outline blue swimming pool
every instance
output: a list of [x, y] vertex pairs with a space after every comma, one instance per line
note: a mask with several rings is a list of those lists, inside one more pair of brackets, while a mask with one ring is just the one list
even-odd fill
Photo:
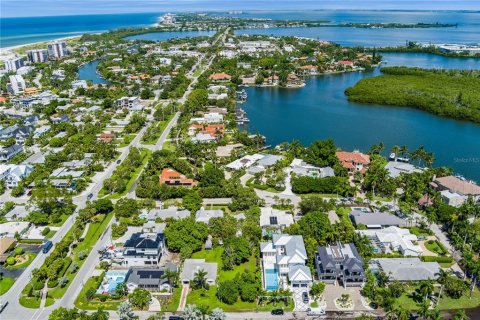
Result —
[[98, 294], [106, 294], [106, 293], [110, 294], [114, 292], [118, 284], [124, 283], [127, 272], [128, 271], [108, 271], [105, 275], [103, 280], [97, 291]]
[[278, 273], [276, 269], [265, 269], [265, 289], [271, 291], [273, 291], [278, 289]]

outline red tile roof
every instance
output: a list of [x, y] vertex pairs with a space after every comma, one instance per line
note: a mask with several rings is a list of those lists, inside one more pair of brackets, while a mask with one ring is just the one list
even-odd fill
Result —
[[190, 187], [195, 186], [199, 183], [198, 182], [192, 179], [187, 178], [182, 174], [170, 168], [164, 168], [161, 173], [160, 178], [160, 183], [162, 184], [166, 184], [170, 186], [183, 186]]
[[231, 78], [232, 77], [228, 74], [224, 73], [213, 73], [215, 74], [211, 74], [209, 77], [210, 80], [230, 80]]

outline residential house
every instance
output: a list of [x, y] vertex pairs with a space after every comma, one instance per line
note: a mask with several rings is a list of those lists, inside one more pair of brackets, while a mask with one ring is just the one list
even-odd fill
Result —
[[294, 159], [290, 165], [291, 169], [291, 173], [293, 173], [297, 176], [301, 177], [302, 176], [306, 176], [314, 178], [320, 178], [331, 177], [335, 176], [334, 170], [330, 167], [325, 167], [321, 168], [309, 164], [300, 159]]
[[130, 267], [135, 266], [157, 266], [165, 249], [165, 241], [164, 234], [162, 233], [139, 232], [132, 234], [131, 238], [125, 242], [124, 246], [123, 257], [124, 258], [123, 262], [125, 265]]
[[131, 292], [137, 288], [145, 289], [151, 291], [161, 291], [170, 292], [172, 288], [169, 282], [169, 279], [164, 276], [167, 269], [171, 271], [177, 272], [178, 268], [175, 264], [169, 263], [165, 266], [156, 268], [134, 267], [129, 268], [125, 278], [125, 282], [127, 286], [128, 291]]
[[284, 157], [280, 155], [265, 154], [262, 158], [257, 160], [254, 165], [255, 166], [251, 166], [247, 171], [251, 174], [254, 174], [258, 172], [262, 172], [268, 170], [266, 169], [275, 165], [275, 164], [284, 159]]
[[370, 156], [357, 151], [350, 152], [338, 151], [336, 155], [343, 167], [347, 169], [351, 173], [357, 173], [355, 172], [365, 173], [370, 163]]
[[274, 209], [270, 207], [261, 207], [260, 222], [260, 227], [263, 229], [273, 229], [280, 232], [283, 228], [290, 226], [293, 222], [293, 215], [282, 210]]
[[131, 109], [135, 107], [140, 104], [140, 99], [137, 97], [123, 97], [116, 100], [116, 105], [121, 108], [126, 108]]
[[226, 165], [227, 168], [235, 170], [240, 170], [245, 168], [246, 169], [253, 165], [255, 162], [263, 158], [264, 156], [260, 154], [255, 154], [253, 155], [248, 155], [236, 160], [231, 163]]
[[411, 164], [402, 162], [393, 161], [389, 161], [385, 167], [385, 168], [388, 172], [388, 175], [393, 178], [399, 177], [402, 173], [405, 174], [410, 174], [416, 172], [421, 172], [423, 171]]
[[448, 204], [452, 206], [458, 207], [465, 203], [469, 197], [473, 198], [475, 202], [480, 202], [480, 187], [472, 182], [466, 180], [455, 176], [447, 176], [434, 179], [434, 180], [431, 184], [431, 186], [441, 193], [443, 200]]
[[319, 280], [328, 283], [336, 283], [338, 280], [344, 287], [351, 286], [363, 285], [365, 278], [364, 266], [363, 261], [354, 244], [350, 243], [345, 245], [339, 242], [337, 244], [320, 247], [318, 247], [318, 251], [315, 255], [315, 266]]
[[34, 169], [33, 166], [29, 165], [22, 164], [18, 165], [14, 164], [0, 164], [0, 180], [4, 180], [6, 187], [11, 189], [15, 187], [25, 178], [29, 176]]
[[205, 259], [185, 259], [183, 267], [179, 277], [181, 282], [184, 284], [188, 284], [193, 281], [197, 273], [201, 270], [206, 272], [206, 283], [213, 286], [216, 282], [217, 273], [218, 267], [218, 263], [205, 262]]
[[16, 222], [11, 222], [1, 223], [0, 226], [0, 238], [6, 237], [10, 237], [14, 238], [17, 234], [21, 237], [29, 230], [30, 226], [31, 223], [27, 221], [14, 221]]
[[354, 210], [349, 213], [349, 217], [356, 226], [362, 225], [369, 229], [380, 229], [393, 226], [398, 227], [406, 226], [408, 222], [394, 215], [388, 213], [378, 212], [366, 212], [358, 210]]
[[153, 221], [157, 219], [164, 220], [172, 218], [173, 219], [184, 219], [190, 217], [191, 214], [189, 210], [184, 209], [180, 209], [174, 206], [170, 206], [169, 208], [163, 209], [152, 209], [148, 211], [144, 210], [140, 213], [139, 218], [146, 219], [150, 221]]
[[376, 253], [387, 253], [398, 252], [406, 256], [421, 256], [423, 251], [419, 245], [413, 243], [419, 240], [416, 235], [410, 233], [409, 229], [403, 229], [393, 226], [382, 229], [368, 230], [358, 230], [357, 233], [368, 238], [373, 246]]
[[369, 261], [369, 269], [374, 272], [383, 272], [389, 276], [390, 280], [394, 281], [395, 280], [402, 282], [412, 281], [433, 280], [437, 279], [441, 266], [436, 262], [424, 262], [417, 258], [376, 258]]
[[113, 133], [101, 133], [99, 137], [99, 141], [106, 142], [104, 143], [109, 143], [113, 141], [115, 138], [115, 134]]
[[8, 161], [16, 155], [24, 151], [22, 146], [18, 144], [15, 144], [9, 147], [0, 147], [0, 162], [6, 162]]
[[231, 80], [232, 76], [228, 74], [221, 72], [223, 73], [214, 73], [209, 76], [209, 79], [216, 82], [226, 82]]
[[203, 208], [199, 209], [196, 213], [196, 217], [195, 218], [196, 222], [203, 222], [207, 224], [209, 223], [210, 219], [215, 218], [220, 218], [224, 216], [224, 214], [223, 210], [217, 209], [219, 210], [207, 210], [202, 207]]
[[160, 178], [160, 182], [161, 184], [165, 184], [169, 186], [173, 186], [192, 187], [196, 186], [199, 183], [193, 179], [189, 179], [184, 175], [170, 168], [164, 168], [161, 173]]
[[11, 248], [15, 246], [16, 241], [14, 237], [4, 237], [0, 238], [0, 264], [1, 264], [5, 263], [6, 259], [10, 256], [10, 252]]
[[271, 242], [260, 242], [260, 250], [262, 259], [263, 273], [263, 285], [265, 290], [273, 291], [282, 288], [287, 289], [289, 284], [292, 290], [308, 290], [312, 283], [312, 276], [310, 270], [306, 265], [307, 255], [303, 239], [301, 235], [273, 234]]

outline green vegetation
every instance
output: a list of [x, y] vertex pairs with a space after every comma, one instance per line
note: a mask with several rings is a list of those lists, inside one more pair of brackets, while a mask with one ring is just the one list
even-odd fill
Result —
[[349, 88], [345, 91], [350, 101], [385, 105], [414, 107], [440, 116], [480, 123], [480, 72], [476, 71], [448, 70], [442, 70], [398, 67], [381, 68], [384, 75], [372, 78], [364, 78], [354, 86]]
[[424, 243], [424, 244], [426, 248], [430, 251], [439, 255], [442, 256], [446, 255], [448, 252], [442, 244], [436, 240], [429, 240]]
[[6, 277], [2, 277], [0, 281], [0, 296], [6, 293], [14, 283], [16, 281], [12, 278]]
[[31, 264], [31, 262], [35, 259], [36, 255], [34, 252], [27, 252], [25, 253], [19, 254], [14, 258], [15, 264], [7, 266], [8, 269], [15, 269], [24, 268]]

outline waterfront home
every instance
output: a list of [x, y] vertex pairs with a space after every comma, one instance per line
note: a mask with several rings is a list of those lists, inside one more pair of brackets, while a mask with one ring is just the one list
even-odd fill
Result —
[[214, 136], [210, 133], [198, 133], [190, 140], [194, 143], [208, 143], [213, 142], [218, 140], [218, 138]]
[[264, 156], [260, 154], [255, 154], [253, 155], [248, 155], [236, 160], [231, 163], [226, 165], [227, 168], [235, 170], [240, 170], [245, 168], [249, 168], [251, 166], [257, 161], [263, 158]]
[[195, 218], [196, 222], [203, 222], [207, 224], [209, 223], [210, 219], [215, 218], [221, 218], [225, 215], [224, 214], [223, 210], [217, 209], [219, 210], [207, 210], [202, 207], [196, 213]]
[[87, 81], [85, 80], [76, 80], [72, 82], [71, 85], [72, 90], [76, 90], [80, 88], [87, 89], [88, 87]]
[[260, 249], [262, 261], [263, 279], [263, 286], [265, 290], [274, 291], [280, 288], [290, 288], [294, 291], [299, 289], [308, 290], [312, 283], [312, 276], [310, 270], [306, 265], [307, 255], [302, 235], [273, 234], [270, 242], [260, 242]]
[[274, 166], [275, 164], [284, 159], [284, 157], [280, 155], [276, 155], [266, 154], [260, 159], [256, 161], [254, 165], [249, 168], [248, 168], [247, 172], [253, 175], [258, 172], [263, 172], [267, 170], [267, 168]]
[[314, 65], [304, 65], [299, 67], [300, 73], [300, 74], [305, 75], [317, 75], [318, 73], [318, 67]]
[[398, 252], [406, 256], [421, 256], [423, 251], [420, 246], [415, 244], [418, 240], [417, 236], [413, 234], [412, 235], [408, 229], [403, 229], [393, 226], [382, 229], [368, 230], [358, 230], [357, 233], [368, 238], [373, 246], [376, 253], [384, 253], [386, 254], [394, 252]]
[[424, 262], [415, 257], [416, 258], [375, 258], [369, 261], [369, 269], [375, 273], [378, 272], [383, 272], [388, 275], [389, 279], [392, 281], [396, 280], [402, 282], [414, 281], [431, 280], [437, 279], [440, 269], [440, 265], [436, 262]]
[[29, 165], [22, 164], [18, 165], [14, 164], [0, 164], [0, 180], [4, 180], [7, 188], [12, 188], [17, 187], [20, 182], [25, 178], [29, 176], [34, 170], [33, 166]]
[[264, 78], [263, 84], [266, 85], [268, 85], [275, 86], [279, 84], [279, 77], [277, 75], [273, 75], [266, 78]]
[[366, 212], [359, 210], [354, 210], [349, 213], [350, 218], [357, 228], [362, 225], [369, 229], [380, 229], [393, 226], [398, 227], [406, 226], [408, 222], [394, 215], [388, 213], [378, 212]]
[[393, 178], [399, 177], [402, 173], [405, 174], [410, 174], [416, 172], [421, 172], [423, 171], [411, 164], [402, 162], [393, 161], [389, 161], [385, 167], [385, 168], [388, 172], [388, 175]]
[[184, 219], [190, 217], [191, 214], [189, 210], [185, 209], [180, 209], [174, 206], [169, 207], [164, 209], [159, 209], [157, 208], [149, 210], [149, 211], [145, 209], [139, 214], [139, 218], [143, 219], [147, 219], [149, 221], [155, 221], [156, 219], [165, 220], [170, 218], [175, 219]]
[[315, 266], [319, 280], [328, 283], [336, 283], [337, 281], [342, 284], [345, 288], [348, 286], [359, 286], [363, 285], [365, 278], [364, 265], [362, 259], [353, 243], [345, 244], [338, 242], [337, 244], [318, 247], [318, 251], [315, 255]]
[[441, 193], [442, 199], [448, 204], [452, 206], [458, 207], [465, 203], [469, 197], [473, 198], [475, 202], [480, 202], [480, 186], [455, 176], [447, 176], [434, 179], [434, 181], [430, 183], [432, 187]]
[[14, 144], [14, 145], [7, 147], [0, 147], [0, 162], [6, 162], [13, 158], [16, 155], [24, 151], [22, 146], [18, 144]]
[[164, 168], [161, 173], [160, 178], [160, 182], [161, 184], [165, 184], [169, 186], [173, 186], [192, 187], [197, 186], [198, 182], [192, 179], [187, 178], [187, 177], [173, 169], [169, 168]]
[[172, 289], [168, 278], [164, 276], [165, 272], [167, 269], [174, 272], [178, 272], [178, 267], [173, 263], [169, 263], [162, 267], [151, 268], [139, 267], [130, 267], [126, 275], [125, 282], [127, 286], [128, 291], [131, 292], [137, 288], [139, 288], [151, 291], [159, 291], [170, 292]]
[[322, 168], [311, 165], [307, 163], [301, 159], [293, 159], [290, 165], [291, 171], [293, 173], [297, 176], [301, 177], [302, 176], [306, 176], [314, 178], [320, 178], [331, 177], [335, 176], [334, 170], [330, 167], [324, 167]]
[[226, 82], [231, 80], [231, 75], [222, 72], [220, 73], [214, 73], [209, 76], [209, 80], [216, 82]]
[[352, 61], [348, 60], [341, 60], [337, 62], [338, 66], [345, 69], [348, 68], [353, 68], [354, 64]]
[[201, 117], [192, 118], [190, 119], [190, 123], [197, 123], [201, 124], [206, 123], [222, 123], [224, 118], [222, 114], [215, 112], [209, 112], [202, 115], [204, 116]]
[[260, 227], [264, 230], [264, 234], [267, 229], [272, 230], [276, 232], [280, 232], [284, 228], [289, 226], [294, 223], [293, 219], [293, 215], [285, 211], [276, 209], [269, 207], [261, 207], [260, 220]]
[[340, 162], [343, 167], [348, 170], [349, 173], [357, 173], [355, 172], [365, 173], [367, 170], [370, 163], [370, 156], [362, 153], [358, 151], [348, 152], [340, 151], [336, 151], [336, 155]]
[[157, 266], [165, 249], [165, 238], [163, 233], [145, 232], [141, 233], [139, 232], [134, 234], [124, 243], [123, 262], [126, 266]]
[[179, 277], [181, 282], [184, 284], [188, 284], [193, 281], [197, 273], [201, 270], [206, 272], [206, 283], [210, 285], [215, 285], [217, 276], [218, 268], [218, 264], [216, 263], [206, 262], [205, 259], [185, 259], [182, 270]]

